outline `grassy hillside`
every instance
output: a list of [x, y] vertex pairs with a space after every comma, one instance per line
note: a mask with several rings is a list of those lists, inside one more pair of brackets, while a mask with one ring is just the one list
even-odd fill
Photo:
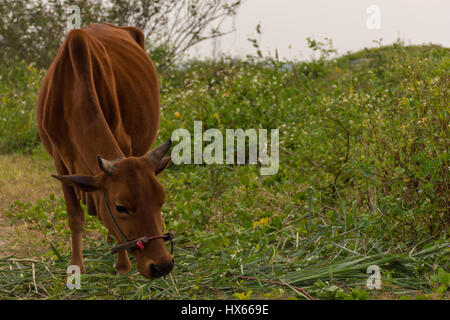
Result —
[[[169, 138], [174, 129], [185, 128], [193, 133], [193, 120], [203, 120], [203, 129], [280, 129], [280, 170], [276, 176], [261, 176], [257, 165], [171, 165], [161, 178], [168, 198], [162, 212], [166, 230], [175, 231], [175, 269], [168, 279], [148, 281], [133, 271], [128, 275], [117, 277], [105, 238], [106, 232], [94, 218], [88, 216], [87, 239], [84, 245], [87, 274], [82, 277], [82, 290], [68, 291], [64, 283], [65, 271], [70, 261], [70, 247], [64, 202], [51, 187], [22, 199], [15, 193], [3, 198], [4, 220], [10, 227], [20, 226], [39, 233], [41, 241], [34, 254], [23, 254], [19, 248], [0, 260], [0, 298], [95, 298], [176, 299], [217, 298], [378, 299], [389, 298], [448, 299], [449, 263], [449, 110], [450, 50], [437, 46], [407, 46], [397, 44], [348, 54], [336, 59], [328, 59], [327, 47], [316, 46], [319, 57], [313, 61], [296, 63], [274, 59], [195, 61], [168, 71], [160, 77], [162, 105], [159, 142]], [[0, 82], [0, 153], [20, 153], [14, 156], [42, 161], [44, 168], [51, 168], [51, 161], [39, 145], [34, 120], [35, 100], [42, 72], [15, 62], [2, 71]], [[367, 290], [367, 267], [378, 265], [382, 273], [382, 289]], [[47, 180], [47, 171], [30, 171], [30, 179], [35, 178], [37, 191]], [[0, 157], [2, 171], [13, 170], [10, 156]], [[9, 244], [15, 239], [0, 239]]]

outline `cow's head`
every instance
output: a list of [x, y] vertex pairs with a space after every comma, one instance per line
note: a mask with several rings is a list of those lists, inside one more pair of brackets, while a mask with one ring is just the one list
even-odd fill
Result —
[[[114, 162], [98, 157], [98, 164], [102, 172], [94, 176], [73, 175], [59, 176], [54, 176], [63, 182], [86, 192], [97, 192], [97, 214], [109, 231], [120, 243], [125, 242], [121, 233], [130, 241], [145, 236], [149, 237], [162, 234], [162, 222], [161, 209], [165, 199], [165, 193], [163, 187], [155, 177], [164, 170], [172, 159], [164, 156], [170, 148], [171, 143], [169, 139], [146, 156], [125, 158]], [[146, 277], [159, 277], [167, 274], [172, 270], [174, 263], [173, 257], [168, 251], [164, 240], [160, 238], [148, 242], [142, 249], [138, 248], [131, 249], [131, 253], [136, 257], [138, 271]], [[115, 223], [111, 217], [112, 213]]]

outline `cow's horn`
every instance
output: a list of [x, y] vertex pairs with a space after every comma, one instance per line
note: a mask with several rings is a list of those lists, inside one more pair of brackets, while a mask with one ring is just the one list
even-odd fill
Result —
[[97, 158], [100, 169], [107, 174], [112, 174], [114, 170], [114, 165], [112, 161], [106, 160], [100, 157], [102, 156], [98, 155]]
[[170, 139], [168, 139], [168, 140], [150, 152], [147, 156], [150, 159], [155, 163], [157, 164], [161, 161], [164, 156], [168, 151], [172, 143]]

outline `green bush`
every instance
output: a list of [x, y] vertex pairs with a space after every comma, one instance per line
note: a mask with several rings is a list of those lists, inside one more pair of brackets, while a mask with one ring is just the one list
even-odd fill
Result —
[[332, 50], [316, 44], [315, 48], [321, 51], [321, 57], [311, 62], [294, 63], [272, 59], [261, 61], [225, 59], [207, 62], [195, 61], [169, 73], [162, 80], [162, 113], [161, 136], [166, 139], [175, 128], [184, 127], [192, 133], [194, 120], [203, 120], [203, 128], [280, 128], [280, 171], [277, 176], [263, 179], [266, 186], [280, 185], [276, 190], [293, 191], [295, 199], [305, 199], [305, 185], [312, 186], [321, 207], [339, 208], [339, 215], [342, 223], [350, 222], [353, 208], [377, 226], [367, 224], [367, 231], [374, 232], [379, 236], [415, 242], [422, 238], [435, 236], [448, 229], [450, 219], [449, 212], [448, 97], [450, 50], [436, 46], [405, 46], [400, 42], [391, 46], [365, 50], [332, 60], [325, 59]]
[[25, 152], [29, 152], [39, 144], [39, 138], [36, 123], [36, 106], [38, 93], [43, 73], [35, 68], [32, 64], [28, 65], [20, 61], [15, 61], [4, 65], [0, 73], [0, 153], [8, 153], [16, 151]]

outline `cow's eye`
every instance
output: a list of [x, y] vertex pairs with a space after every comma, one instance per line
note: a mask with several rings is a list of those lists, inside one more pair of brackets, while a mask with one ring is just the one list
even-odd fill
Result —
[[116, 209], [117, 211], [122, 213], [129, 214], [129, 212], [127, 208], [123, 206], [117, 205], [116, 204]]

